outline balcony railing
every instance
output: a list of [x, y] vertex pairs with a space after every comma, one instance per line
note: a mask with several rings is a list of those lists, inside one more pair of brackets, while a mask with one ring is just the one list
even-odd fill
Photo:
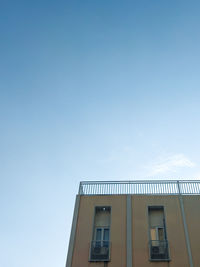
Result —
[[110, 259], [110, 243], [111, 242], [102, 240], [100, 241], [93, 241], [91, 242], [90, 253], [90, 261], [109, 261]]
[[86, 181], [80, 182], [79, 191], [79, 195], [117, 195], [126, 194], [161, 195], [200, 195], [200, 180], [187, 180], [189, 181], [183, 180], [178, 181], [176, 180], [153, 180], [149, 181], [105, 181], [107, 182], [101, 181]]
[[150, 260], [161, 261], [166, 260], [164, 261], [168, 261], [169, 259], [169, 254], [168, 241], [166, 240], [161, 241], [159, 240], [151, 240], [149, 243], [150, 256]]

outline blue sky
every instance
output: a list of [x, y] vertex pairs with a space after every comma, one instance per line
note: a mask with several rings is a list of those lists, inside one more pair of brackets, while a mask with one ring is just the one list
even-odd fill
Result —
[[199, 139], [200, 125], [200, 74], [199, 64], [200, 60], [200, 16], [200, 1], [168, 0], [115, 1], [111, 0], [62, 1], [50, 0], [20, 1], [2, 0], [0, 6], [0, 129], [0, 188], [1, 221], [0, 266], [9, 267], [47, 267], [64, 266], [66, 256], [75, 197], [80, 180], [145, 179], [200, 179]]

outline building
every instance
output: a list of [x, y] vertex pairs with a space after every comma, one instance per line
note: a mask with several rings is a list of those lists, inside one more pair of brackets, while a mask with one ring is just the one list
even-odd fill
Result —
[[75, 205], [70, 239], [67, 258], [66, 267], [149, 267], [200, 267], [200, 181], [170, 181], [137, 181], [105, 182], [81, 182]]

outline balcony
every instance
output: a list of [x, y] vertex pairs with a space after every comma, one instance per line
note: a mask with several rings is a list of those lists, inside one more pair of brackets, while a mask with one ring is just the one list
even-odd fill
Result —
[[149, 242], [150, 260], [153, 261], [169, 261], [169, 252], [168, 241], [166, 240], [161, 241], [159, 240], [152, 240]]
[[181, 181], [173, 180], [148, 180], [144, 181], [105, 181], [107, 182], [101, 181], [86, 181], [80, 182], [79, 191], [79, 195], [115, 195], [130, 194], [153, 195], [200, 195], [200, 180], [179, 180]]
[[90, 253], [90, 261], [103, 261], [105, 262], [110, 260], [110, 242], [108, 241], [93, 241], [91, 242]]

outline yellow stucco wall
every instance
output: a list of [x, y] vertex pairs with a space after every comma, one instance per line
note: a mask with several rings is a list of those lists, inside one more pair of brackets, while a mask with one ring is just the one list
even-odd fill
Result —
[[[184, 230], [182, 220], [180, 207], [179, 200], [177, 196], [138, 196], [136, 195], [132, 197], [133, 223], [133, 266], [140, 267], [152, 266], [167, 267], [167, 266], [174, 267], [185, 267], [189, 266], [186, 247], [185, 243]], [[159, 205], [164, 206], [167, 232], [167, 235], [169, 242], [171, 261], [169, 262], [150, 262], [149, 259], [148, 236], [148, 206], [153, 206]]]
[[[132, 259], [133, 263], [133, 267], [145, 267], [149, 266], [154, 267], [189, 267], [189, 264], [185, 239], [183, 224], [178, 196], [165, 196], [133, 195], [132, 198], [132, 235], [133, 255]], [[111, 260], [107, 266], [110, 267], [126, 267], [126, 195], [112, 195], [108, 196], [81, 196], [75, 240], [75, 245], [72, 262], [72, 267], [104, 267], [104, 263], [92, 263], [88, 261], [89, 257], [89, 251], [90, 243], [92, 239], [93, 229], [94, 210], [95, 206], [111, 206], [111, 230], [110, 234], [111, 246]], [[157, 205], [164, 206], [167, 232], [167, 236], [169, 241], [171, 262], [150, 262], [149, 259], [148, 236], [148, 206], [154, 206]], [[194, 267], [200, 267], [200, 255], [199, 251], [200, 245], [200, 196], [183, 196], [184, 202], [185, 212], [190, 238], [194, 264]]]
[[192, 253], [193, 257], [193, 261], [194, 267], [199, 267], [200, 265], [200, 196], [186, 196], [183, 198], [184, 204], [185, 214], [188, 227], [189, 236], [190, 240]]
[[112, 261], [107, 265], [110, 267], [115, 267], [119, 266], [121, 267], [126, 266], [126, 196], [81, 196], [78, 220], [75, 242], [75, 247], [72, 262], [72, 267], [86, 267], [90, 266], [99, 267], [104, 267], [104, 263], [92, 263], [88, 262], [89, 256], [89, 250], [91, 239], [92, 241], [93, 228], [94, 212], [95, 206], [111, 206], [111, 230], [110, 234], [111, 246], [111, 257]]

